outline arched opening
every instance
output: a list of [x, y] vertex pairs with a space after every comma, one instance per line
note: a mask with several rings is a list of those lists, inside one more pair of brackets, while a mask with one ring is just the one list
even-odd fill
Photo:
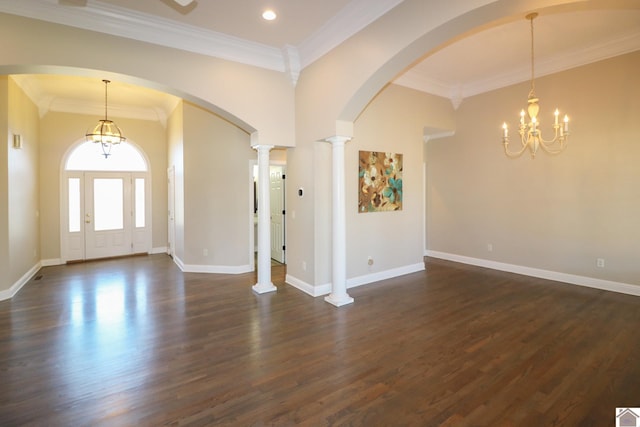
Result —
[[90, 142], [81, 141], [71, 146], [62, 160], [61, 171], [60, 237], [62, 261], [71, 261], [104, 258], [150, 252], [152, 231], [151, 184], [149, 162], [144, 152], [132, 142], [126, 142], [116, 147], [109, 158], [102, 157], [96, 145]]

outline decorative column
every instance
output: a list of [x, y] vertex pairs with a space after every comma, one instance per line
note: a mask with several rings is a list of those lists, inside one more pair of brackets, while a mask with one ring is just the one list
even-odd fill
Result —
[[324, 298], [328, 302], [338, 307], [353, 303], [354, 299], [347, 294], [346, 287], [346, 229], [345, 176], [345, 143], [351, 139], [347, 137], [336, 136], [326, 140], [332, 144], [332, 172], [333, 178], [332, 189], [332, 286], [330, 295]]
[[262, 145], [257, 145], [252, 147], [257, 150], [258, 156], [258, 229], [257, 282], [252, 288], [257, 294], [261, 294], [276, 291], [277, 289], [271, 281], [271, 261], [270, 250], [271, 246], [270, 231], [270, 186], [269, 163], [269, 152], [274, 146]]

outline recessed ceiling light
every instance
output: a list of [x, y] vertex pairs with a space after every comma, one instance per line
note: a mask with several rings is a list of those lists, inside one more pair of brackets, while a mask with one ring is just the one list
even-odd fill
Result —
[[276, 19], [277, 15], [274, 10], [268, 9], [264, 11], [262, 15], [263, 19], [268, 20], [266, 21], [271, 21]]

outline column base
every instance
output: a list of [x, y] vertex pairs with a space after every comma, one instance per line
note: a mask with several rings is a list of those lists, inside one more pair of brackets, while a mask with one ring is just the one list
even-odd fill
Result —
[[341, 295], [336, 295], [332, 293], [323, 299], [327, 302], [337, 307], [343, 306], [346, 305], [354, 303], [354, 299], [347, 294]]
[[258, 294], [262, 294], [277, 291], [277, 287], [272, 284], [271, 282], [267, 284], [255, 284], [252, 288], [253, 292], [257, 293]]

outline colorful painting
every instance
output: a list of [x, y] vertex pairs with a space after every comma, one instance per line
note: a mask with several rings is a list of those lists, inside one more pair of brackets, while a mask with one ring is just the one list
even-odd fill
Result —
[[402, 182], [403, 160], [402, 154], [387, 153], [381, 152], [359, 151], [359, 191], [358, 210], [360, 213], [369, 212], [392, 211], [402, 210]]

